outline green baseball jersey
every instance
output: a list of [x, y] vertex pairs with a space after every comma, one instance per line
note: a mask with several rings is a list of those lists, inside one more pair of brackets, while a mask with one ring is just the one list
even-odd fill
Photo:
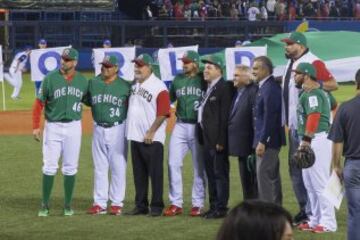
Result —
[[87, 93], [88, 87], [88, 82], [86, 78], [80, 73], [76, 72], [72, 80], [71, 81], [67, 81], [60, 72], [60, 70], [54, 70], [46, 75], [42, 83], [41, 88], [39, 92], [38, 99], [45, 104], [45, 119], [51, 122], [62, 121], [67, 121], [80, 120], [82, 112], [82, 101], [84, 97]]
[[202, 96], [202, 79], [200, 73], [193, 77], [187, 77], [184, 73], [176, 76], [171, 85], [170, 90], [170, 98], [172, 102], [177, 101], [176, 112], [178, 119], [185, 121], [192, 122], [196, 122], [197, 118], [197, 112]]
[[130, 83], [118, 77], [112, 82], [108, 84], [104, 82], [100, 74], [89, 81], [89, 89], [87, 99], [87, 101], [91, 107], [92, 111], [92, 115], [95, 122], [100, 123], [112, 124], [112, 123], [124, 121], [126, 118], [128, 97], [129, 97], [131, 88]]
[[319, 89], [314, 89], [309, 92], [302, 92], [300, 96], [297, 110], [298, 112], [298, 132], [300, 136], [304, 136], [305, 132], [307, 116], [312, 113], [320, 113], [320, 119], [316, 133], [323, 132], [323, 131], [328, 132], [330, 125], [330, 101], [328, 96], [322, 89], [318, 88]]

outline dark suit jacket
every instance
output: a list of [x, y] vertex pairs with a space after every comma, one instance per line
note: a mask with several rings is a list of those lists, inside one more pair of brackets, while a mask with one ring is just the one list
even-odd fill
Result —
[[228, 82], [221, 78], [216, 84], [213, 91], [210, 94], [206, 102], [203, 110], [202, 119], [202, 123], [203, 127], [199, 134], [201, 134], [200, 139], [202, 137], [204, 145], [210, 149], [215, 149], [217, 143], [227, 148], [227, 128], [229, 112], [233, 94], [232, 83]]
[[232, 109], [236, 98], [235, 94], [232, 105], [230, 109], [229, 119], [228, 124], [228, 143], [229, 155], [243, 157], [250, 155], [253, 151], [253, 141], [254, 135], [253, 118], [252, 113], [256, 98], [258, 88], [256, 84], [253, 83], [247, 86], [246, 86], [236, 105], [233, 114]]
[[284, 128], [282, 125], [282, 121], [281, 117], [282, 111], [282, 98], [281, 87], [275, 80], [273, 76], [270, 76], [263, 85], [259, 88], [253, 113], [254, 117], [254, 125], [255, 129], [254, 142], [253, 147], [255, 148], [259, 142], [265, 144], [267, 148], [273, 148], [277, 149], [285, 144], [285, 135]]

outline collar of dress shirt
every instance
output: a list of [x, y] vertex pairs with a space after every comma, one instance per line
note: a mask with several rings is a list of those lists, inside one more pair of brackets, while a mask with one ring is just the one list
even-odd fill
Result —
[[221, 78], [221, 75], [220, 77], [214, 80], [210, 83], [208, 85], [208, 89], [213, 88]]
[[264, 84], [271, 76], [270, 74], [269, 76], [268, 76], [259, 82], [259, 88], [261, 88]]
[[242, 87], [237, 89], [238, 95], [240, 95], [244, 92], [245, 88], [246, 87]]

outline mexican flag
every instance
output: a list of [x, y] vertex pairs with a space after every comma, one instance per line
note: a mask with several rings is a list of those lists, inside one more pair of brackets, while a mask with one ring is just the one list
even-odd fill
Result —
[[[330, 71], [338, 82], [354, 81], [356, 71], [360, 68], [360, 33], [347, 31], [322, 31], [320, 32], [305, 32], [304, 34], [307, 39], [307, 44], [310, 50], [321, 59], [323, 60]], [[284, 55], [284, 43], [279, 40], [288, 37], [288, 33], [283, 34], [278, 34], [268, 38], [263, 38], [254, 42], [249, 46], [267, 46], [267, 54], [271, 59], [276, 67], [274, 73], [275, 76], [280, 76], [284, 74], [284, 71], [287, 60]]]

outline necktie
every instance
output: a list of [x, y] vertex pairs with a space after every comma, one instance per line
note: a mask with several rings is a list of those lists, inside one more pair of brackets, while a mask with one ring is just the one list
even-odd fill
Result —
[[209, 85], [206, 92], [203, 96], [200, 104], [200, 105], [198, 109], [198, 124], [199, 122], [202, 127], [202, 116], [204, 108], [204, 107], [207, 101], [209, 96], [214, 89], [214, 86], [210, 87]]
[[231, 111], [231, 115], [233, 115], [236, 109], [238, 101], [240, 97], [240, 95], [238, 91], [236, 91], [235, 95], [236, 97], [233, 103], [232, 110]]
[[283, 95], [285, 106], [286, 123], [288, 124], [289, 116], [289, 84], [291, 75], [292, 67], [294, 62], [295, 61], [291, 60], [286, 72], [286, 74], [284, 80], [284, 84]]

